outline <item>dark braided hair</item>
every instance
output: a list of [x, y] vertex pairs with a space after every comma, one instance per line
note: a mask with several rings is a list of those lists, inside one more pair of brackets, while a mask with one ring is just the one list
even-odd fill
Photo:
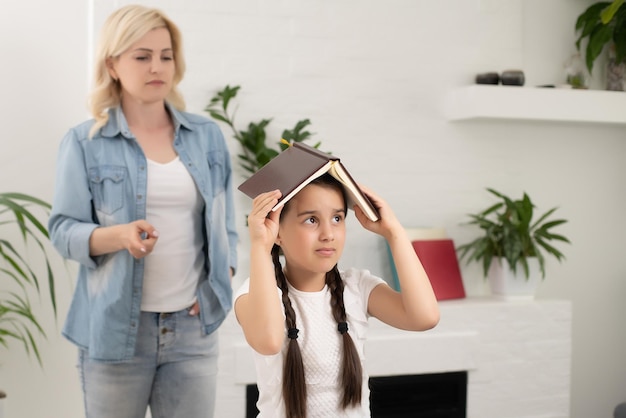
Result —
[[341, 373], [341, 380], [344, 391], [342, 401], [342, 406], [344, 409], [350, 406], [356, 406], [361, 403], [362, 391], [362, 367], [360, 358], [357, 351], [353, 340], [348, 332], [346, 314], [343, 297], [344, 293], [344, 284], [336, 264], [332, 270], [326, 273], [326, 282], [331, 292], [331, 304], [333, 316], [338, 324], [338, 332], [342, 333], [343, 341], [343, 357]]
[[[280, 259], [280, 248], [277, 244], [272, 247], [272, 256], [277, 284], [282, 292], [282, 302], [284, 307], [289, 341], [283, 368], [283, 378], [282, 389], [287, 418], [306, 418], [306, 382], [301, 352], [297, 340], [296, 315], [288, 295], [287, 279], [283, 271]], [[325, 281], [331, 293], [331, 302], [332, 314], [338, 325], [338, 332], [342, 333], [343, 345], [343, 353], [341, 371], [341, 384], [344, 389], [341, 405], [344, 409], [350, 406], [356, 406], [360, 404], [362, 399], [362, 365], [353, 340], [348, 332], [347, 321], [343, 297], [344, 289], [344, 284], [336, 264], [331, 271], [326, 273]], [[334, 188], [342, 193], [343, 198], [346, 203], [345, 191], [339, 182], [330, 175], [326, 174], [311, 182], [311, 184]], [[288, 202], [280, 215], [285, 214], [288, 209]]]

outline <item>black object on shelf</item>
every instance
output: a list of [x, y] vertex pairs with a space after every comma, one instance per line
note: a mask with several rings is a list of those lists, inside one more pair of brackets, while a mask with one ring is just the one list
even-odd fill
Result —
[[499, 84], [500, 80], [500, 77], [498, 73], [494, 72], [488, 72], [486, 73], [477, 74], [476, 77], [476, 84], [488, 84], [495, 85]]
[[509, 70], [502, 72], [500, 77], [502, 85], [517, 86], [523, 86], [525, 82], [525, 77], [523, 71], [519, 70]]

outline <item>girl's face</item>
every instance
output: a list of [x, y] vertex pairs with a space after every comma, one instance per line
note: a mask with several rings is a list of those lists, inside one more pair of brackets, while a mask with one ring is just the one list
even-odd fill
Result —
[[300, 287], [293, 281], [306, 280], [314, 276], [321, 276], [323, 285], [324, 275], [336, 265], [341, 256], [345, 242], [345, 203], [341, 192], [329, 186], [323, 185], [308, 185], [303, 189], [288, 203], [288, 207], [284, 209], [280, 223], [277, 242], [281, 247], [285, 257], [287, 276], [295, 287]]
[[166, 28], [157, 28], [149, 32], [118, 57], [112, 58], [107, 62], [110, 75], [121, 83], [123, 101], [131, 100], [143, 104], [147, 104], [164, 101], [172, 88], [175, 71], [174, 56], [170, 34]]

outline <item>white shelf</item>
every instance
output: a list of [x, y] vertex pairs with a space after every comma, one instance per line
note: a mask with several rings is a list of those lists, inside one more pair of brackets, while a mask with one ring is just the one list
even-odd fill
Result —
[[445, 107], [446, 115], [449, 120], [490, 120], [504, 119], [550, 121], [581, 122], [620, 124], [626, 124], [626, 92], [528, 87], [493, 85], [472, 85], [459, 88], [451, 91], [446, 99]]

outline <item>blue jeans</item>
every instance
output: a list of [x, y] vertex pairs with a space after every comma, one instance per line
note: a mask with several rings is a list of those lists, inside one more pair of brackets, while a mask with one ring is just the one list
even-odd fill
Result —
[[218, 346], [218, 332], [203, 336], [199, 316], [189, 316], [188, 309], [173, 313], [141, 313], [135, 357], [129, 362], [114, 363], [91, 360], [84, 349], [79, 352], [79, 368], [84, 396], [86, 418], [144, 418], [149, 404], [152, 418], [212, 418], [215, 404]]

